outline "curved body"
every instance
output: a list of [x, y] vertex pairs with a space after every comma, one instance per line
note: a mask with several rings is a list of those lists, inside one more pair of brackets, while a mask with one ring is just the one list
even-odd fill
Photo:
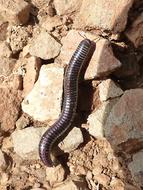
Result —
[[81, 72], [82, 69], [89, 61], [94, 51], [95, 47], [95, 44], [93, 47], [93, 42], [87, 39], [85, 39], [80, 43], [72, 57], [66, 70], [65, 76], [64, 79], [64, 100], [62, 110], [62, 112], [59, 118], [43, 135], [40, 142], [39, 147], [39, 154], [41, 159], [43, 163], [49, 167], [52, 167], [54, 164], [51, 158], [51, 156], [52, 148], [55, 142], [62, 136], [65, 131], [70, 128], [76, 113], [78, 94], [78, 87], [79, 79]]

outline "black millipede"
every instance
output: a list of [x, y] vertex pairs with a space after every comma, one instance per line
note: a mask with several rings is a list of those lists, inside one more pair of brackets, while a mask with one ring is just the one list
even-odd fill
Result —
[[82, 70], [87, 66], [90, 60], [95, 49], [95, 43], [87, 39], [82, 40], [73, 55], [69, 63], [65, 73], [64, 80], [64, 90], [63, 103], [62, 110], [61, 114], [59, 118], [43, 135], [40, 141], [39, 146], [39, 154], [40, 158], [45, 165], [49, 167], [55, 166], [54, 162], [51, 157], [52, 150], [54, 145], [59, 139], [72, 125], [76, 112], [78, 96], [78, 89], [79, 81], [83, 72]]

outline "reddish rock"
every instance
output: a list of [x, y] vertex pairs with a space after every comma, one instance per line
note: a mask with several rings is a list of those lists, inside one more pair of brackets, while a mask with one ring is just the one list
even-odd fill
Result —
[[[120, 98], [116, 105], [112, 109], [110, 114], [104, 127], [105, 133], [105, 135], [111, 143], [112, 144], [118, 145], [122, 143], [124, 143], [132, 139], [137, 139], [140, 141], [137, 141], [139, 144], [142, 139], [143, 127], [142, 128], [143, 116], [142, 118], [143, 112], [143, 108], [142, 110], [143, 104], [143, 89], [133, 89], [125, 91], [124, 95]], [[134, 150], [135, 145], [134, 147], [131, 142], [130, 145], [130, 151]]]
[[12, 58], [8, 58], [5, 57], [1, 58], [0, 69], [0, 74], [3, 78], [3, 75], [5, 77], [9, 76], [12, 72], [15, 66], [16, 62], [16, 60]]
[[9, 46], [8, 43], [4, 42], [0, 42], [0, 57], [5, 57], [9, 58], [12, 54], [12, 51], [11, 51]]
[[3, 40], [1, 41], [6, 40], [7, 32], [8, 22], [2, 21], [0, 21], [0, 40]]
[[94, 0], [86, 1], [88, 0], [83, 0], [82, 5], [80, 9], [80, 11], [76, 18], [76, 27], [79, 28], [83, 27], [101, 28], [106, 30], [110, 30], [117, 33], [117, 32], [121, 32], [125, 29], [127, 21], [128, 13], [129, 10], [133, 3], [133, 0], [119, 0], [121, 1], [115, 0], [107, 0], [109, 1], [103, 0]]
[[0, 88], [0, 93], [2, 98], [0, 98], [0, 116], [1, 130], [6, 131], [10, 131], [14, 129], [15, 127], [15, 123], [19, 115], [20, 110], [20, 106], [21, 98], [20, 93], [11, 89], [5, 88]]

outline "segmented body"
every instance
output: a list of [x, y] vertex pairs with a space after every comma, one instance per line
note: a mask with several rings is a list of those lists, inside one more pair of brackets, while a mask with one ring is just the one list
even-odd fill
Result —
[[65, 131], [70, 128], [74, 119], [76, 111], [77, 106], [78, 94], [78, 89], [79, 79], [81, 72], [82, 68], [88, 63], [94, 51], [95, 47], [92, 42], [88, 39], [85, 39], [80, 43], [72, 57], [66, 70], [65, 76], [64, 79], [64, 99], [63, 103], [62, 112], [59, 118], [44, 134], [41, 139], [39, 146], [39, 153], [40, 157], [44, 164], [48, 166], [48, 167], [52, 167], [54, 164], [51, 158], [51, 156], [52, 148], [55, 142], [62, 136]]

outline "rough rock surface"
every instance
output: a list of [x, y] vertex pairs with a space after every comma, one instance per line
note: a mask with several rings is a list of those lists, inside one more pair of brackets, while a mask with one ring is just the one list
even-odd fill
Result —
[[6, 77], [11, 74], [12, 74], [12, 72], [16, 63], [16, 59], [4, 57], [3, 58], [1, 57], [0, 72], [0, 76], [2, 76]]
[[75, 0], [65, 1], [59, 2], [58, 0], [54, 0], [54, 4], [57, 14], [60, 15], [68, 14], [74, 12], [79, 9], [80, 6], [82, 1], [81, 0], [77, 1]]
[[2, 0], [0, 2], [0, 7], [1, 13], [6, 20], [14, 24], [26, 24], [29, 18], [30, 8], [30, 4], [26, 2], [23, 0], [16, 0], [10, 1], [12, 0], [7, 0], [6, 2]]
[[141, 45], [143, 44], [143, 12], [140, 16], [139, 14], [139, 17], [135, 20], [129, 30], [128, 28], [128, 32], [127, 30], [126, 33], [125, 33], [129, 39], [134, 45], [136, 48]]
[[[111, 111], [104, 128], [105, 132], [105, 136], [108, 138], [111, 143], [118, 145], [132, 139], [137, 139], [140, 141], [137, 143], [141, 144], [142, 138], [142, 124], [143, 120], [142, 116], [143, 112], [142, 110], [143, 102], [143, 90], [141, 89], [132, 89], [124, 92], [124, 94], [119, 100], [116, 105], [115, 105]], [[131, 145], [133, 150], [136, 147]]]
[[61, 45], [47, 32], [43, 30], [44, 31], [41, 31], [39, 35], [34, 37], [31, 43], [30, 48], [29, 50], [31, 55], [39, 57], [45, 60], [57, 57], [60, 51]]
[[[113, 54], [112, 49], [108, 40], [104, 39], [99, 39], [96, 44], [96, 49], [93, 55], [85, 73], [85, 79], [92, 79], [96, 77], [100, 77], [108, 75], [115, 70], [121, 66], [121, 64], [119, 60], [117, 60]], [[73, 30], [72, 29], [62, 41], [63, 45], [61, 49], [61, 52], [60, 57], [63, 63], [67, 65], [73, 53], [83, 38], [80, 34], [80, 31]], [[92, 40], [97, 38], [97, 37], [87, 33], [85, 33], [86, 37], [90, 38]], [[67, 48], [68, 50], [68, 55], [67, 52]], [[70, 47], [69, 45], [70, 42]], [[108, 56], [108, 60], [107, 58]]]
[[143, 157], [143, 152], [142, 150], [133, 155], [133, 159], [132, 162], [130, 162], [128, 166], [132, 174], [135, 179], [135, 181], [141, 185], [142, 187], [143, 183], [142, 179], [143, 177], [143, 161], [142, 163]]
[[87, 121], [88, 119], [88, 125], [89, 129], [88, 130], [90, 135], [91, 135], [97, 138], [104, 137], [104, 126], [108, 117], [109, 114], [113, 106], [116, 102], [118, 100], [111, 100], [113, 101], [108, 101], [103, 103], [99, 108], [89, 115]]
[[6, 41], [3, 42], [4, 41], [0, 42], [0, 57], [7, 57], [7, 58], [11, 57], [12, 52], [11, 51], [9, 45], [8, 47], [8, 43], [4, 42]]
[[7, 32], [8, 22], [2, 21], [0, 21], [0, 39], [1, 41], [6, 40], [6, 38], [7, 34], [6, 36]]
[[[15, 125], [15, 123], [19, 115], [20, 110], [21, 94], [18, 92], [12, 89], [4, 88], [0, 88], [0, 93], [2, 98], [0, 98], [0, 116], [1, 130], [6, 131], [10, 131], [14, 129]], [[6, 112], [3, 110], [7, 110]]]
[[39, 143], [42, 135], [45, 131], [46, 129], [45, 127], [37, 128], [37, 129], [33, 127], [29, 127], [21, 130], [17, 130], [12, 133], [12, 138], [14, 150], [18, 155], [24, 159], [32, 159], [34, 160], [39, 159], [38, 148]]
[[123, 93], [122, 89], [114, 83], [111, 79], [108, 79], [103, 81], [99, 84], [98, 88], [99, 86], [99, 96], [101, 101], [106, 101], [106, 100], [121, 96]]
[[[102, 28], [106, 30], [111, 30], [115, 32], [122, 32], [125, 28], [127, 21], [128, 12], [133, 3], [133, 0], [120, 0], [122, 1], [112, 0], [107, 1], [105, 0], [93, 0], [89, 1], [83, 0], [82, 5], [80, 9], [80, 12], [76, 19], [78, 21], [77, 22], [76, 26], [80, 25], [81, 22], [85, 27], [100, 28]], [[110, 12], [109, 10], [110, 8]]]
[[[59, 65], [52, 66], [54, 65], [43, 65], [41, 68], [38, 80], [35, 84], [33, 89], [32, 90], [25, 98], [22, 103], [22, 110], [31, 116], [36, 120], [42, 121], [49, 120], [49, 121], [57, 119], [61, 111], [61, 103], [62, 93], [63, 77], [64, 69], [58, 66]], [[53, 80], [53, 75], [54, 77], [55, 80]]]
[[83, 136], [81, 130], [78, 128], [74, 127], [65, 138], [59, 145], [60, 149], [64, 151], [65, 152], [70, 152], [74, 150], [82, 143], [83, 143]]
[[0, 171], [5, 170], [6, 169], [7, 165], [3, 152], [0, 150]]

